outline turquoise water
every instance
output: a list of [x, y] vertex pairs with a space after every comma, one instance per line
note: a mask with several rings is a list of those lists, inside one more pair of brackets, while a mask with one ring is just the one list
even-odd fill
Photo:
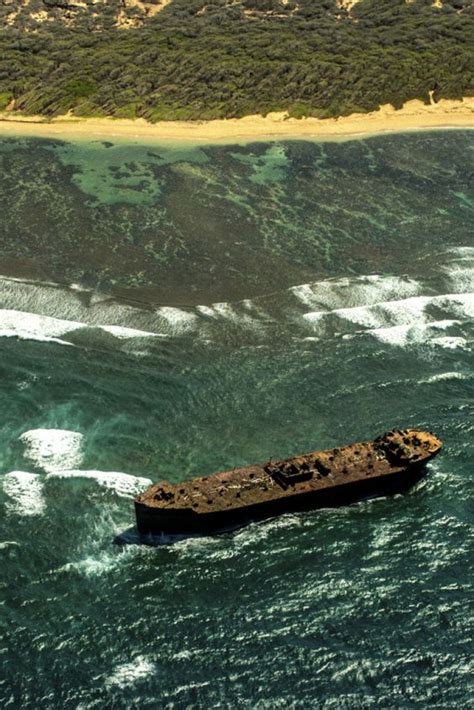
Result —
[[[280, 707], [362, 708], [453, 707], [472, 704], [472, 528], [474, 265], [472, 167], [473, 133], [456, 131], [385, 137], [337, 144], [300, 142], [199, 148], [8, 141], [2, 145], [0, 325], [2, 425], [0, 431], [3, 679], [0, 686], [2, 706], [43, 708]], [[408, 494], [338, 509], [286, 516], [230, 534], [150, 547], [113, 544], [114, 538], [133, 526], [133, 496], [154, 479], [176, 481], [215, 470], [367, 438], [399, 425], [432, 429], [446, 444], [425, 478]]]

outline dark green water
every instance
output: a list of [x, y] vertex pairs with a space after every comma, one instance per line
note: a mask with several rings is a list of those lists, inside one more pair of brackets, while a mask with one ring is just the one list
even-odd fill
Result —
[[[338, 144], [301, 142], [206, 148], [152, 147], [11, 140], [1, 144], [0, 351], [2, 424], [0, 430], [2, 561], [2, 707], [41, 708], [280, 708], [450, 708], [472, 704], [473, 427], [474, 238], [473, 133], [457, 131], [393, 136]], [[371, 437], [397, 425], [433, 429], [446, 442], [442, 455], [429, 467], [429, 474], [410, 494], [339, 509], [287, 516], [216, 538], [191, 539], [155, 547], [113, 545], [113, 538], [133, 524], [132, 496], [152, 479], [178, 481], [201, 473]]]

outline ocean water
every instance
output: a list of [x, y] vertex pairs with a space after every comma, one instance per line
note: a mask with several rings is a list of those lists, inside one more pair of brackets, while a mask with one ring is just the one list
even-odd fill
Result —
[[[299, 141], [212, 147], [153, 146], [9, 139], [0, 143], [0, 340], [1, 396], [0, 459], [2, 647], [1, 706], [15, 708], [389, 708], [470, 706], [474, 700], [472, 649], [474, 389], [472, 346], [474, 331], [474, 135], [468, 131], [442, 131], [333, 143]], [[446, 443], [443, 452], [429, 467], [427, 476], [408, 494], [336, 509], [288, 515], [217, 537], [162, 540], [154, 547], [135, 545], [133, 497], [156, 479], [180, 480], [234, 466], [365, 439], [402, 425], [431, 429]], [[113, 544], [124, 532], [130, 544]]]

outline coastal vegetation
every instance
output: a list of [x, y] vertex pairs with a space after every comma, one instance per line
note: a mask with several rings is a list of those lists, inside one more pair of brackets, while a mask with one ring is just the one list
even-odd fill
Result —
[[0, 109], [54, 116], [70, 111], [79, 116], [143, 117], [149, 120], [209, 119], [285, 110], [293, 116], [329, 117], [374, 110], [381, 104], [390, 103], [396, 107], [415, 97], [427, 102], [442, 98], [455, 99], [474, 94], [474, 6], [470, 0], [304, 0], [179, 0], [147, 2], [116, 0], [81, 3], [70, 0], [4, 0], [0, 8]]

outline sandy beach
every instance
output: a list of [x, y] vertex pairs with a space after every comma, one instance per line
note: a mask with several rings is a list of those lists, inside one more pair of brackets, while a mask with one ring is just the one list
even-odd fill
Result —
[[373, 134], [425, 130], [444, 128], [474, 128], [474, 97], [466, 97], [461, 101], [445, 100], [427, 105], [418, 100], [409, 101], [400, 109], [396, 110], [390, 105], [382, 105], [379, 110], [365, 114], [359, 113], [344, 117], [327, 119], [307, 118], [297, 119], [288, 117], [285, 112], [271, 113], [266, 116], [252, 115], [237, 119], [224, 119], [208, 121], [165, 121], [153, 124], [142, 119], [132, 120], [105, 118], [79, 118], [69, 115], [48, 120], [43, 117], [23, 116], [12, 113], [0, 113], [0, 135], [46, 137], [68, 139], [116, 139], [158, 141], [190, 141], [194, 143], [222, 143], [283, 138], [341, 139]]

